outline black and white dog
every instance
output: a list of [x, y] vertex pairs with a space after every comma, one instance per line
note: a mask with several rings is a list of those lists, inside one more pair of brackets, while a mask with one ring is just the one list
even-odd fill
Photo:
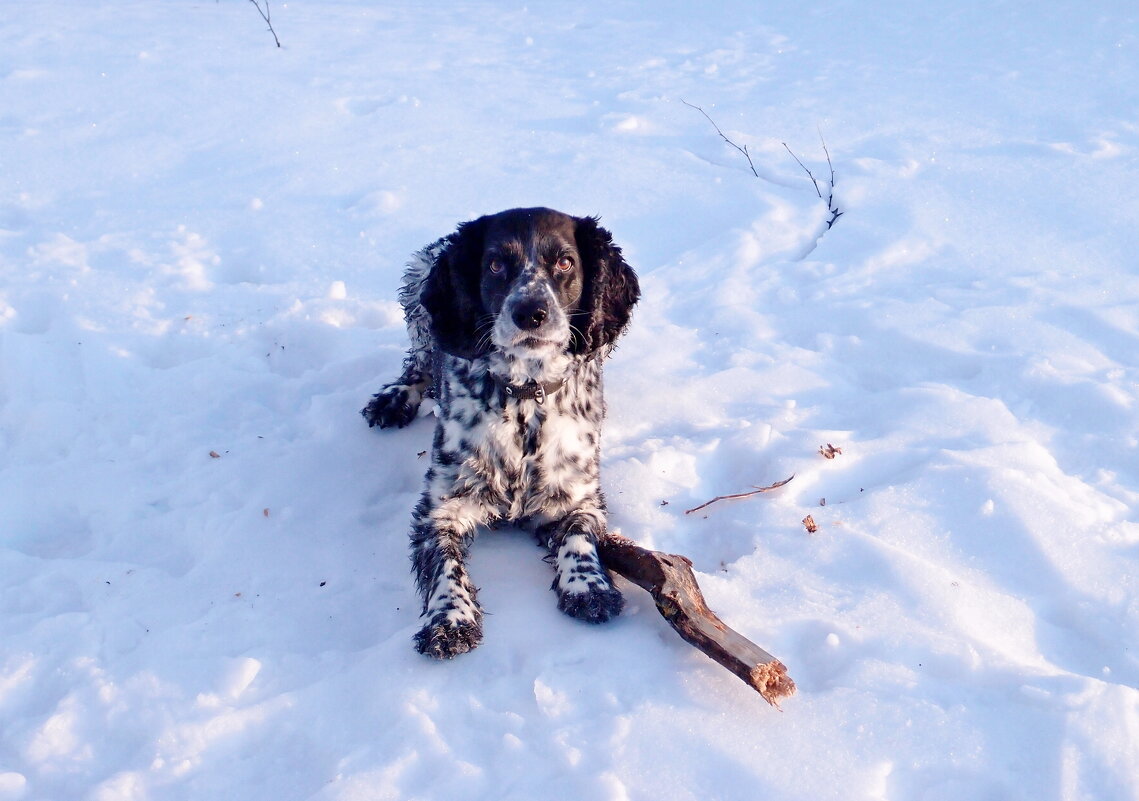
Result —
[[533, 531], [553, 562], [559, 609], [576, 618], [600, 623], [620, 614], [624, 601], [598, 558], [596, 544], [606, 527], [605, 504], [599, 481], [600, 428], [605, 409], [602, 393], [602, 362], [626, 326], [639, 293], [638, 280], [607, 231], [593, 218], [580, 218], [543, 208], [513, 209], [471, 221], [415, 254], [407, 269], [399, 297], [405, 311], [411, 346], [400, 379], [383, 387], [362, 412], [371, 426], [405, 426], [414, 419], [424, 396], [434, 397], [438, 404], [431, 465], [426, 474], [424, 492], [413, 513], [411, 539], [413, 570], [423, 601], [424, 625], [414, 639], [419, 652], [439, 658], [453, 657], [477, 646], [482, 639], [482, 613], [464, 561], [477, 526], [508, 522]]

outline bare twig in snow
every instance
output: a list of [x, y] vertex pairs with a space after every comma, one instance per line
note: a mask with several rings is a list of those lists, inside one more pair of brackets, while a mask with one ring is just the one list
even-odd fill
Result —
[[684, 514], [690, 514], [705, 508], [720, 501], [745, 498], [776, 489], [785, 485], [793, 479], [794, 475], [786, 479], [767, 486], [761, 487], [756, 486], [752, 490], [733, 494], [718, 496], [696, 507], [686, 510]]
[[820, 140], [827, 161], [830, 174], [830, 179], [828, 196], [827, 200], [828, 208], [832, 215], [828, 222], [828, 229], [833, 226], [834, 222], [843, 214], [837, 207], [834, 200], [835, 178], [835, 173], [832, 161], [820, 128], [819, 132]]
[[681, 102], [688, 106], [697, 110], [711, 123], [721, 138], [728, 144], [743, 154], [747, 160], [750, 168], [756, 178], [760, 177], [756, 169], [746, 145], [741, 146], [734, 142], [725, 135], [711, 117], [700, 107], [681, 99]]
[[814, 186], [818, 197], [826, 202], [828, 211], [831, 215], [827, 222], [827, 229], [831, 228], [840, 216], [844, 213], [838, 209], [834, 199], [835, 179], [834, 167], [825, 142], [820, 131], [820, 139], [830, 173], [830, 177], [827, 196], [823, 196], [819, 182], [810, 170], [789, 147], [786, 142], [782, 143], [786, 150], [806, 173]]
[[787, 151], [792, 157], [807, 174], [813, 184], [820, 199], [824, 199], [818, 183], [813, 174], [791, 149], [786, 142], [782, 142], [783, 145]]
[[265, 0], [265, 9], [263, 10], [257, 0], [249, 0], [257, 9], [259, 13], [266, 23], [274, 38], [277, 47], [280, 49], [281, 45], [271, 21], [271, 14], [269, 6], [269, 0]]
[[[782, 143], [786, 150], [805, 172], [814, 185], [818, 197], [826, 203], [830, 216], [827, 221], [827, 229], [831, 228], [837, 220], [844, 212], [840, 211], [835, 201], [834, 195], [835, 185], [835, 173], [832, 161], [820, 129], [819, 135], [830, 173], [828, 192], [824, 197], [821, 184], [811, 171], [790, 148], [786, 142]], [[726, 136], [719, 126], [702, 107], [692, 104], [681, 98], [682, 103], [700, 112], [709, 122], [723, 141], [744, 155], [754, 176], [760, 178], [749, 151], [746, 145], [741, 146]]]

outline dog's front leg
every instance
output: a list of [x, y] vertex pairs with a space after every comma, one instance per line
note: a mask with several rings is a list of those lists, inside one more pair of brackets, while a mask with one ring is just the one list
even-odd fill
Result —
[[415, 636], [415, 645], [418, 652], [437, 658], [450, 658], [474, 649], [482, 640], [482, 611], [477, 601], [477, 592], [467, 573], [465, 562], [468, 549], [478, 523], [483, 522], [471, 515], [470, 510], [476, 507], [461, 498], [443, 499], [432, 490], [432, 474], [428, 474], [428, 485], [413, 517], [411, 536], [412, 563], [417, 586], [423, 600], [422, 616], [426, 622]]
[[403, 372], [397, 380], [381, 388], [361, 411], [370, 427], [378, 426], [382, 428], [407, 426], [415, 419], [422, 401], [431, 383], [428, 360], [429, 354], [418, 352], [413, 349], [405, 360]]
[[417, 586], [423, 599], [422, 617], [426, 621], [413, 640], [418, 652], [437, 658], [450, 658], [474, 649], [482, 640], [482, 611], [477, 601], [477, 592], [466, 571], [465, 560], [469, 538], [460, 537], [455, 532], [442, 530], [429, 523], [421, 527], [416, 525], [412, 535], [412, 555]]
[[541, 527], [538, 532], [539, 539], [549, 550], [555, 570], [555, 577], [551, 587], [558, 596], [558, 608], [567, 615], [593, 623], [605, 622], [619, 615], [623, 608], [623, 596], [613, 584], [598, 555], [597, 540], [605, 531], [604, 511], [596, 510], [575, 512], [560, 520]]

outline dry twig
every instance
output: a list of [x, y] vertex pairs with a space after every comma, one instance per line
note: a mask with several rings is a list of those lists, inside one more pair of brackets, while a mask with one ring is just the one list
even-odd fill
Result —
[[827, 197], [823, 196], [819, 182], [810, 170], [789, 147], [786, 142], [782, 143], [786, 150], [806, 173], [814, 186], [818, 197], [826, 202], [828, 211], [831, 215], [827, 222], [827, 229], [831, 228], [840, 216], [844, 213], [838, 209], [834, 199], [835, 179], [835, 173], [829, 152], [820, 130], [820, 139], [830, 172], [830, 177]]
[[269, 4], [269, 0], [265, 0], [265, 9], [262, 10], [258, 0], [250, 0], [251, 3], [255, 5], [259, 13], [266, 23], [275, 40], [277, 48], [281, 48], [281, 44], [273, 27], [271, 20]]
[[697, 110], [711, 123], [721, 138], [728, 144], [743, 154], [747, 160], [752, 172], [755, 177], [760, 177], [756, 169], [746, 145], [741, 146], [729, 139], [721, 130], [712, 118], [700, 107], [681, 99], [681, 102], [688, 106]]
[[[830, 173], [828, 191], [825, 198], [820, 184], [811, 171], [790, 148], [786, 142], [782, 143], [786, 150], [805, 172], [814, 185], [818, 197], [826, 203], [830, 216], [827, 221], [827, 229], [831, 228], [837, 220], [844, 212], [840, 211], [835, 201], [834, 195], [835, 185], [835, 173], [832, 160], [820, 129], [819, 135]], [[705, 117], [724, 141], [744, 155], [754, 176], [761, 177], [756, 168], [746, 145], [741, 146], [726, 136], [718, 125], [702, 107], [690, 103], [682, 98], [680, 102], [698, 111]]]
[[690, 514], [705, 508], [719, 501], [738, 499], [749, 497], [779, 488], [790, 482], [795, 477], [794, 474], [786, 479], [764, 487], [753, 486], [752, 490], [739, 493], [718, 496], [696, 507], [686, 510], [684, 514]]

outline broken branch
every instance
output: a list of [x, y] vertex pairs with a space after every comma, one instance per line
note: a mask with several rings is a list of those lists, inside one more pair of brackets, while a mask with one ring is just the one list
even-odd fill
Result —
[[613, 534], [605, 534], [598, 542], [599, 555], [606, 566], [649, 592], [652, 596], [660, 613], [684, 640], [706, 654], [758, 692], [768, 703], [777, 708], [780, 700], [793, 694], [796, 686], [778, 659], [723, 623], [706, 604], [691, 567], [691, 561], [684, 556], [645, 549], [627, 538]]
[[786, 479], [764, 487], [753, 486], [752, 490], [739, 493], [718, 496], [696, 507], [686, 510], [684, 514], [690, 514], [705, 508], [720, 501], [738, 499], [749, 497], [779, 488], [790, 482], [795, 477], [794, 474]]

